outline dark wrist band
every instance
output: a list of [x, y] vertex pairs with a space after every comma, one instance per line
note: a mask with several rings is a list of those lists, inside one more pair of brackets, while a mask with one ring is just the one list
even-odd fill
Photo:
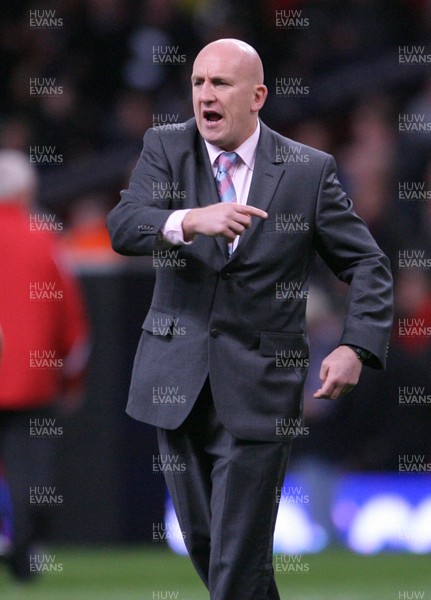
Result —
[[344, 344], [346, 345], [352, 349], [356, 354], [358, 358], [362, 363], [367, 360], [371, 357], [371, 353], [368, 351], [360, 347], [355, 346], [348, 344]]

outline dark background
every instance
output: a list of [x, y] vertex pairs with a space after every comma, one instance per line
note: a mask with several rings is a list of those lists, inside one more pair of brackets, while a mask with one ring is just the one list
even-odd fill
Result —
[[[0, 146], [28, 151], [32, 145], [53, 146], [63, 159], [61, 165], [40, 166], [39, 208], [54, 213], [64, 226], [63, 241], [83, 286], [91, 321], [93, 345], [84, 404], [75, 415], [63, 418], [64, 436], [57, 440], [58, 491], [64, 495], [64, 506], [53, 511], [53, 539], [74, 542], [139, 541], [151, 538], [152, 522], [161, 522], [165, 493], [162, 475], [152, 473], [152, 456], [157, 452], [154, 429], [131, 420], [124, 413], [133, 356], [151, 296], [154, 274], [150, 259], [120, 259], [111, 251], [104, 227], [105, 214], [116, 203], [141, 150], [143, 133], [157, 121], [156, 115], [171, 115], [179, 122], [192, 116], [189, 79], [194, 56], [205, 43], [221, 37], [236, 37], [252, 43], [263, 58], [270, 96], [260, 116], [270, 126], [291, 138], [335, 154], [343, 185], [391, 261], [396, 283], [396, 317], [423, 318], [431, 326], [430, 274], [428, 269], [399, 269], [398, 252], [422, 249], [431, 258], [431, 201], [402, 202], [399, 196], [399, 182], [416, 182], [431, 190], [431, 134], [398, 132], [399, 114], [422, 114], [431, 122], [431, 63], [400, 64], [399, 55], [407, 45], [414, 54], [421, 45], [430, 54], [431, 7], [426, 1], [390, 0], [292, 0], [203, 2], [198, 0], [65, 0], [56, 2], [3, 2], [0, 29]], [[342, 319], [345, 290], [320, 262], [313, 277], [310, 316], [312, 363], [306, 395], [306, 414], [312, 435], [294, 445], [293, 466], [306, 457], [325, 461], [343, 471], [398, 471], [399, 454], [424, 454], [430, 460], [430, 406], [400, 406], [399, 386], [423, 386], [430, 394], [431, 337], [401, 338], [395, 324], [387, 373], [365, 370], [360, 384], [351, 395], [335, 403], [316, 403], [311, 399], [320, 360], [335, 343]], [[29, 10], [54, 10], [63, 26], [38, 29], [29, 26]], [[182, 65], [153, 65], [153, 46], [178, 47], [177, 54], [186, 57]], [[310, 93], [287, 97], [276, 95], [276, 78], [298, 77]], [[53, 79], [63, 93], [35, 97], [29, 93], [29, 78]], [[301, 11], [297, 27], [276, 28], [276, 11]]]

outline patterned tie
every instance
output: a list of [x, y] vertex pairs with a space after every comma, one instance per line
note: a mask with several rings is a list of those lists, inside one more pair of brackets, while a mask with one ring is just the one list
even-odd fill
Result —
[[216, 185], [221, 202], [236, 202], [236, 192], [229, 172], [235, 164], [239, 157], [237, 153], [233, 152], [224, 152], [218, 156], [217, 162], [218, 170], [215, 177]]
[[[218, 169], [215, 178], [216, 185], [219, 196], [221, 202], [235, 202], [237, 201], [235, 188], [230, 174], [229, 172], [236, 163], [239, 157], [238, 153], [232, 152], [224, 152], [218, 156], [217, 161]], [[233, 251], [233, 243], [228, 243], [228, 254], [231, 255]]]

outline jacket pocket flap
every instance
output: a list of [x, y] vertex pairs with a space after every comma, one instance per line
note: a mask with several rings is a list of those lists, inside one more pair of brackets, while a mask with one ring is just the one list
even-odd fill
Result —
[[175, 315], [166, 312], [160, 311], [156, 309], [150, 308], [142, 326], [142, 329], [151, 333], [154, 335], [165, 336], [171, 335], [172, 331], [172, 327], [175, 326], [176, 320]]
[[262, 356], [273, 357], [275, 358], [279, 356], [294, 358], [303, 358], [308, 357], [308, 342], [305, 334], [297, 333], [271, 332], [260, 332], [260, 352]]

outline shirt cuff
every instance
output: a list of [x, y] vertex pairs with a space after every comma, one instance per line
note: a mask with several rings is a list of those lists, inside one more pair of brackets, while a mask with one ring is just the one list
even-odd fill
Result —
[[188, 242], [184, 240], [182, 225], [184, 219], [186, 215], [191, 209], [182, 209], [173, 212], [168, 218], [165, 223], [161, 230], [164, 241], [168, 242], [173, 245], [189, 245], [193, 243], [193, 241]]

